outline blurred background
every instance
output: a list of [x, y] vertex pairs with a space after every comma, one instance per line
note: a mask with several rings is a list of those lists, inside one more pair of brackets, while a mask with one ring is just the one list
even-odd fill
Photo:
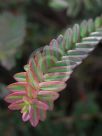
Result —
[[59, 34], [63, 34], [64, 31], [75, 23], [80, 23], [84, 19], [94, 18], [102, 14], [102, 0], [0, 0], [0, 136], [56, 136], [102, 136], [102, 44], [98, 45], [88, 58], [84, 60], [82, 64], [77, 67], [72, 74], [70, 79], [68, 80], [67, 87], [62, 93], [61, 91], [61, 97], [56, 101], [54, 110], [48, 114], [47, 120], [39, 124], [38, 127], [34, 128], [28, 123], [24, 123], [22, 122], [20, 113], [15, 111], [9, 111], [7, 107], [8, 105], [3, 99], [5, 95], [9, 92], [6, 90], [6, 86], [11, 83], [15, 81], [13, 75], [18, 72], [23, 71], [23, 67], [27, 62], [30, 55], [34, 50], [45, 45], [49, 43], [52, 38], [56, 38]]

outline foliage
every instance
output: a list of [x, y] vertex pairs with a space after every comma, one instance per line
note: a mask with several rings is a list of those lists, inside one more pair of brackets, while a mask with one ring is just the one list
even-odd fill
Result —
[[19, 15], [15, 15], [9, 12], [3, 12], [2, 14], [1, 12], [0, 19], [0, 59], [2, 64], [9, 69], [10, 68], [13, 66], [14, 66], [15, 60], [14, 56], [18, 49], [24, 42], [24, 40], [26, 32], [25, 27], [26, 27], [26, 23], [25, 16], [23, 14]]
[[[32, 54], [30, 59], [28, 63], [24, 68], [27, 72], [20, 73], [15, 75], [15, 80], [16, 78], [17, 82], [10, 85], [8, 87], [12, 93], [4, 99], [9, 103], [11, 103], [9, 107], [9, 109], [14, 110], [20, 110], [23, 115], [22, 114], [23, 121], [28, 121], [29, 119], [33, 127], [38, 126], [39, 120], [45, 120], [45, 116], [44, 115], [46, 110], [51, 109], [52, 109], [53, 101], [57, 99], [59, 95], [55, 92], [59, 92], [66, 88], [66, 82], [70, 76], [74, 67], [80, 64], [84, 58], [86, 58], [90, 51], [92, 51], [94, 48], [102, 38], [101, 34], [102, 18], [102, 17], [99, 17], [94, 21], [91, 19], [87, 21], [85, 19], [80, 25], [76, 24], [75, 24], [72, 29], [70, 28], [65, 32], [64, 36], [59, 36], [56, 41], [55, 39], [50, 42], [49, 46], [46, 46], [42, 49], [37, 50], [34, 54]], [[84, 36], [90, 36], [88, 37], [84, 38], [86, 37]], [[41, 114], [40, 112], [41, 109]]]
[[[52, 73], [49, 77], [48, 74], [48, 67], [45, 74], [46, 76], [46, 80], [52, 81], [53, 79], [59, 80], [63, 79], [67, 86], [65, 90], [60, 93], [60, 99], [57, 99], [55, 102], [53, 111], [47, 110], [47, 117], [45, 121], [41, 123], [35, 128], [32, 127], [29, 122], [27, 123], [23, 122], [20, 118], [21, 114], [19, 111], [11, 112], [7, 107], [7, 103], [2, 98], [9, 94], [15, 93], [7, 90], [6, 86], [16, 81], [12, 75], [19, 72], [21, 74], [22, 68], [27, 62], [29, 56], [33, 57], [33, 60], [37, 52], [31, 53], [36, 49], [43, 46], [47, 43], [54, 37], [60, 33], [64, 33], [65, 29], [76, 22], [80, 22], [81, 20], [90, 18], [90, 17], [94, 18], [101, 15], [102, 11], [101, 4], [101, 0], [87, 0], [83, 1], [79, 0], [63, 0], [65, 2], [61, 5], [62, 0], [6, 0], [0, 0], [0, 14], [5, 13], [9, 13], [16, 17], [20, 15], [26, 16], [26, 27], [25, 25], [26, 33], [26, 37], [22, 43], [24, 45], [17, 48], [16, 52], [11, 58], [7, 57], [9, 63], [4, 68], [0, 62], [0, 136], [20, 136], [18, 135], [26, 136], [69, 136], [77, 136], [101, 136], [102, 124], [102, 62], [102, 45], [101, 41], [96, 47], [94, 44], [89, 50], [87, 45], [87, 56], [82, 62], [82, 56], [80, 51], [81, 62], [80, 65], [77, 63], [78, 59], [76, 59], [75, 54], [78, 53], [74, 48], [69, 52], [70, 54], [74, 53], [74, 63], [69, 63], [69, 62], [65, 65], [72, 65], [73, 67], [66, 69], [70, 71], [65, 79], [61, 74], [61, 77], [58, 73], [52, 77]], [[96, 36], [99, 41], [102, 35], [100, 28], [100, 33], [92, 33], [91, 37]], [[88, 21], [91, 22], [88, 28], [91, 34], [91, 30], [95, 31], [93, 26], [94, 22], [92, 20]], [[11, 67], [12, 63], [9, 61], [15, 58], [15, 62], [14, 66], [11, 70], [7, 70], [8, 66]], [[48, 47], [44, 47], [44, 52], [48, 52]], [[84, 37], [80, 39], [78, 43], [84, 41]], [[52, 7], [49, 3], [50, 1], [51, 5], [53, 1], [56, 2]], [[57, 53], [63, 53], [61, 48], [61, 51], [57, 50]], [[85, 37], [89, 37], [88, 32]], [[77, 44], [77, 48], [82, 46]], [[54, 57], [55, 62], [57, 62], [56, 57]], [[83, 23], [82, 27], [85, 28], [83, 25], [87, 23]], [[95, 39], [89, 39], [93, 41], [97, 39]], [[53, 53], [56, 54], [56, 49]], [[42, 60], [43, 64], [46, 63]], [[53, 6], [57, 6], [54, 9]], [[77, 66], [74, 70], [74, 66]], [[60, 79], [56, 78], [60, 76]], [[15, 77], [17, 81], [18, 77]], [[84, 4], [87, 2], [89, 4]], [[69, 56], [67, 53], [65, 55]], [[69, 80], [65, 82], [68, 78]], [[64, 53], [67, 51], [66, 49]], [[60, 4], [60, 6], [57, 5]], [[1, 46], [0, 49], [1, 52]]]
[[71, 0], [51, 0], [50, 2], [50, 6], [54, 8], [55, 9], [60, 10], [67, 9], [67, 14], [74, 17], [78, 15], [79, 14], [81, 13], [79, 12], [85, 12], [82, 14], [88, 14], [88, 15], [93, 12], [95, 13], [93, 14], [97, 13], [97, 9], [101, 11], [102, 11], [101, 9], [102, 1], [100, 0], [82, 0], [84, 1], [80, 0], [73, 0], [75, 1]]

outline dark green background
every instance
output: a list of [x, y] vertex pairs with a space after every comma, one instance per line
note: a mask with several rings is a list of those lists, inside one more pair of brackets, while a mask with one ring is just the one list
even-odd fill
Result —
[[[21, 117], [20, 113], [15, 111], [13, 112], [7, 109], [8, 104], [4, 102], [3, 97], [6, 92], [4, 88], [3, 90], [0, 84], [0, 91], [1, 89], [0, 96], [0, 136], [60, 136], [102, 136], [102, 112], [101, 114], [102, 108], [102, 44], [100, 44], [92, 53], [81, 65], [76, 68], [67, 83], [67, 88], [61, 93], [61, 97], [56, 101], [54, 111], [49, 113], [46, 121], [39, 124], [38, 127], [34, 128], [28, 123], [24, 123], [21, 121]], [[81, 6], [75, 2], [77, 1], [71, 0], [70, 9], [73, 9], [69, 15], [68, 12], [68, 8], [61, 9], [56, 7], [57, 8], [50, 6], [52, 1], [46, 0], [28, 0], [24, 1], [24, 0], [17, 2], [17, 0], [13, 0], [16, 2], [7, 2], [7, 0], [1, 0], [0, 5], [0, 12], [5, 11], [9, 11], [13, 13], [22, 13], [22, 12], [26, 15], [27, 19], [27, 34], [24, 43], [21, 47], [15, 56], [16, 65], [9, 71], [0, 64], [0, 82], [3, 85], [7, 85], [14, 82], [13, 75], [14, 74], [23, 70], [24, 63], [25, 65], [29, 57], [32, 52], [36, 49], [45, 45], [49, 43], [52, 38], [56, 38], [60, 33], [63, 33], [66, 28], [73, 25], [74, 23], [82, 21], [83, 19], [87, 19], [91, 17], [94, 18], [97, 16], [101, 15], [102, 11], [102, 4], [101, 0], [99, 5], [97, 4], [98, 0], [86, 0], [88, 3], [85, 5], [79, 0]], [[84, 115], [89, 116], [83, 119], [83, 118]], [[77, 11], [77, 14], [73, 13]], [[73, 7], [75, 7], [75, 11]]]

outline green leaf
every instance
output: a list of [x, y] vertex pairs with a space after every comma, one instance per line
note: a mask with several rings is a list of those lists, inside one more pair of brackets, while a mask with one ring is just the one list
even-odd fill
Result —
[[75, 24], [73, 27], [73, 43], [75, 43], [79, 41], [80, 39], [80, 28], [78, 24]]
[[14, 75], [14, 78], [18, 81], [25, 82], [26, 80], [26, 72], [20, 72], [22, 73], [18, 73]]
[[73, 38], [73, 33], [71, 28], [68, 28], [64, 35], [64, 45], [65, 49], [68, 49], [66, 50], [73, 48], [72, 42]]
[[99, 17], [98, 16], [95, 20], [95, 27], [97, 31], [97, 28], [101, 27], [102, 23], [102, 19]]
[[88, 25], [86, 20], [85, 20], [81, 23], [80, 27], [81, 35], [82, 39], [83, 37], [87, 36], [88, 29]]
[[50, 7], [54, 7], [52, 8], [59, 10], [66, 8], [68, 5], [68, 3], [64, 0], [52, 0], [50, 4]]
[[95, 26], [93, 20], [94, 19], [89, 19], [88, 22], [88, 32], [90, 33], [94, 31], [95, 30]]
[[22, 91], [23, 90], [24, 92], [25, 88], [26, 90], [27, 84], [26, 82], [18, 82], [11, 84], [6, 88], [10, 89], [10, 90], [15, 92], [16, 91]]

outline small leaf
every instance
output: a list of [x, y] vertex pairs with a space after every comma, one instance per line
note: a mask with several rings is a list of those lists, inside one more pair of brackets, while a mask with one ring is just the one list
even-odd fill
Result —
[[64, 72], [60, 73], [49, 73], [44, 75], [44, 80], [47, 81], [64, 81], [68, 80], [68, 79], [70, 76], [71, 72]]
[[55, 92], [49, 91], [40, 91], [38, 94], [38, 96], [39, 100], [46, 101], [52, 101], [56, 100], [59, 96], [59, 94]]
[[94, 24], [93, 19], [89, 19], [88, 22], [88, 31], [89, 33], [93, 32], [95, 28]]
[[19, 81], [24, 82], [26, 81], [26, 72], [20, 72], [22, 73], [18, 73], [14, 75], [14, 77], [17, 81], [21, 82]]
[[29, 64], [27, 64], [24, 66], [24, 70], [27, 71], [29, 70]]
[[66, 84], [64, 82], [58, 81], [52, 81], [48, 82], [43, 82], [39, 84], [41, 89], [41, 90], [52, 91], [60, 92], [62, 90], [66, 87]]
[[46, 118], [46, 111], [41, 109], [39, 109], [40, 119], [42, 121], [44, 121]]
[[50, 46], [51, 51], [51, 55], [57, 58], [57, 59], [61, 59], [59, 58], [61, 57], [63, 53], [62, 50], [60, 50], [57, 40], [53, 39], [50, 43], [49, 48]]
[[100, 17], [97, 17], [95, 20], [95, 27], [96, 29], [100, 27], [101, 27], [102, 23], [102, 21]]
[[63, 45], [67, 50], [72, 48], [73, 44], [72, 46], [72, 39], [73, 33], [71, 28], [67, 29], [67, 30], [64, 35], [64, 45]]
[[22, 100], [19, 100], [9, 105], [8, 108], [11, 110], [20, 110], [24, 105], [24, 104]]
[[31, 108], [30, 115], [30, 122], [33, 127], [36, 127], [38, 125], [39, 121], [39, 115], [38, 114], [39, 110], [36, 108]]
[[59, 35], [57, 39], [58, 44], [59, 48], [61, 50], [62, 56], [64, 54], [63, 45], [63, 40], [64, 40], [62, 35]]
[[78, 24], [75, 24], [73, 27], [73, 43], [79, 42], [78, 41], [80, 38], [80, 29]]
[[48, 69], [48, 73], [52, 73], [53, 71], [53, 73], [60, 72], [70, 72], [71, 70], [70, 64], [69, 66], [65, 66], [55, 67]]
[[14, 91], [12, 92], [19, 91], [24, 91], [26, 89], [27, 85], [27, 83], [25, 82], [15, 82], [17, 83], [10, 84], [7, 88], [11, 90], [9, 91]]
[[86, 20], [84, 20], [81, 24], [80, 28], [81, 34], [82, 39], [83, 37], [87, 36], [88, 29], [88, 25]]
[[53, 0], [52, 2], [51, 0], [50, 6], [53, 7], [53, 8], [58, 10], [59, 9], [60, 10], [65, 8], [69, 5], [68, 4], [65, 0]]
[[22, 99], [25, 94], [26, 94], [25, 91], [17, 92], [17, 91], [11, 94], [6, 97], [5, 96], [5, 101], [9, 103], [15, 102], [16, 101]]

